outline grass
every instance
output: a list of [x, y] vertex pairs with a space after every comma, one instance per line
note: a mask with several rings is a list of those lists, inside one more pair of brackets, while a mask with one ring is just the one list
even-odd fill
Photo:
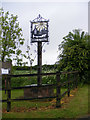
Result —
[[[3, 115], [2, 113], [3, 118], [13, 118], [13, 119], [14, 120], [14, 118], [76, 118], [84, 115], [88, 114], [88, 85], [81, 86], [79, 86], [77, 90], [72, 90], [71, 95], [69, 98], [66, 96], [62, 100], [62, 107], [57, 109], [58, 108], [53, 107], [49, 107], [55, 105], [55, 98], [54, 100], [49, 102], [29, 101], [13, 102], [12, 103], [12, 108], [11, 112], [7, 113], [8, 112], [4, 111], [6, 108], [6, 103], [3, 103]], [[14, 90], [13, 93], [14, 93], [13, 97], [17, 97], [22, 95], [23, 93], [23, 91], [18, 91]], [[3, 97], [5, 97], [4, 92], [3, 93]], [[63, 89], [62, 92], [64, 91]], [[63, 103], [64, 101], [64, 105]]]
[[[47, 102], [37, 102], [35, 99], [34, 101], [36, 102], [24, 101], [19, 102], [21, 101], [17, 102], [12, 102], [12, 108], [16, 107], [20, 108], [18, 107], [28, 107], [26, 108], [32, 107], [36, 107], [37, 106], [38, 107], [51, 105], [51, 103]], [[24, 90], [22, 89], [20, 90], [12, 90], [11, 93], [11, 99], [13, 99], [18, 98], [16, 99], [23, 97], [24, 95]], [[7, 99], [7, 94], [5, 94], [5, 91], [2, 91], [2, 99]], [[5, 109], [6, 111], [7, 103], [3, 103], [3, 109]], [[61, 91], [62, 93], [67, 89], [64, 88], [63, 87]], [[56, 93], [56, 89], [54, 89], [54, 93]], [[48, 101], [46, 99], [42, 101]]]

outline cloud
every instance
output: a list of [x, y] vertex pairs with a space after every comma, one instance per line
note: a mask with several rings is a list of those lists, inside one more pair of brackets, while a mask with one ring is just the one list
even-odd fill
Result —
[[[46, 51], [47, 52], [43, 53], [43, 57], [42, 60], [44, 65], [47, 61], [48, 64], [53, 64], [56, 62], [58, 54], [57, 52], [58, 46], [61, 42], [64, 36], [65, 36], [71, 31], [76, 28], [80, 28], [85, 30], [86, 32], [88, 28], [88, 22], [87, 24], [88, 18], [88, 5], [87, 3], [69, 3], [65, 2], [61, 3], [56, 3], [58, 2], [52, 3], [54, 2], [48, 3], [49, 2], [45, 3], [41, 2], [42, 3], [33, 3], [35, 2], [28, 3], [27, 0], [24, 0], [27, 2], [25, 3], [7, 3], [3, 3], [4, 12], [5, 11], [9, 11], [10, 13], [11, 14], [18, 15], [18, 20], [20, 24], [20, 26], [23, 30], [23, 34], [26, 41], [26, 43], [28, 38], [30, 40], [30, 20], [32, 20], [38, 16], [38, 14], [42, 14], [40, 15], [45, 18], [50, 20], [49, 23], [49, 41], [50, 39], [49, 45], [45, 45], [44, 48]], [[37, 50], [37, 48], [34, 44], [31, 46], [31, 50], [34, 57], [35, 55], [34, 50]], [[24, 47], [22, 49], [25, 53], [26, 48]], [[36, 58], [34, 64], [37, 64], [37, 60]], [[85, 0], [85, 2], [88, 1], [86, 0]], [[6, 0], [2, 0], [4, 1]], [[11, 0], [13, 1], [15, 0]], [[58, 0], [54, 0], [56, 1]], [[28, 42], [30, 43], [30, 41]]]
[[2, 0], [2, 2], [88, 2], [88, 0]]

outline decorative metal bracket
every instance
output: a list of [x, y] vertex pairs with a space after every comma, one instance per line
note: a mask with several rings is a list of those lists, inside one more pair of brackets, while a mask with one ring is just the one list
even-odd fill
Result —
[[36, 18], [31, 22], [44, 22], [48, 21], [49, 23], [49, 20], [47, 20], [44, 18], [39, 14], [37, 18]]

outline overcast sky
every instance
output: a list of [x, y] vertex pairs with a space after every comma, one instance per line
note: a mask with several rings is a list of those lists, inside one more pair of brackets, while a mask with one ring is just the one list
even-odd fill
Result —
[[[78, 0], [66, 0], [68, 1], [64, 0], [63, 1], [62, 3], [60, 0], [41, 0], [45, 2], [41, 2], [40, 0], [33, 0], [33, 3], [32, 0], [11, 0], [13, 1], [7, 0], [3, 0], [2, 5], [4, 9], [5, 12], [9, 10], [10, 14], [18, 15], [18, 20], [23, 31], [23, 36], [25, 39], [25, 44], [22, 48], [24, 53], [26, 51], [26, 47], [27, 41], [28, 39], [28, 45], [30, 42], [30, 20], [32, 20], [36, 18], [40, 13], [42, 17], [46, 19], [49, 19], [49, 44], [48, 46], [46, 42], [44, 46], [43, 47], [43, 51], [46, 50], [43, 53], [42, 59], [42, 63], [45, 64], [54, 64], [57, 60], [58, 54], [59, 54], [58, 50], [58, 46], [61, 42], [62, 41], [64, 36], [65, 36], [71, 31], [78, 28], [82, 29], [87, 32], [88, 30], [88, 0], [79, 0], [79, 3]], [[32, 58], [33, 58], [38, 54], [34, 51], [37, 50], [37, 43], [35, 44], [33, 43], [31, 47], [31, 53], [33, 54]], [[37, 63], [37, 57], [36, 57], [34, 63], [33, 61], [33, 65], [36, 65]]]

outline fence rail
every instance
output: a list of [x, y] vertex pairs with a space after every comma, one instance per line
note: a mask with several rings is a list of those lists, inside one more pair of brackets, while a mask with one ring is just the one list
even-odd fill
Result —
[[[73, 71], [71, 72], [60, 72], [52, 73], [54, 72], [50, 73], [43, 73], [39, 74], [42, 76], [53, 75], [59, 74], [57, 75], [64, 74], [69, 74], [78, 73], [78, 71]], [[27, 77], [34, 76], [38, 76], [38, 74], [20, 74], [18, 75], [8, 75], [8, 77]], [[4, 76], [4, 75], [3, 74], [3, 76]]]
[[[56, 98], [56, 105], [57, 109], [59, 107], [61, 107], [61, 100], [63, 96], [67, 94], [69, 98], [70, 94], [71, 87], [70, 89], [70, 84], [73, 83], [73, 89], [76, 88], [77, 88], [78, 82], [78, 77], [77, 79], [78, 75], [78, 71], [72, 71], [70, 72], [64, 72], [48, 73], [43, 73], [39, 75], [43, 76], [47, 76], [48, 74], [48, 76], [52, 75], [56, 75], [56, 84], [50, 84], [38, 86], [31, 86], [17, 87], [13, 87], [12, 89], [11, 84], [11, 78], [14, 77], [27, 77], [34, 76], [38, 76], [38, 74], [29, 74], [13, 75], [7, 75], [6, 89], [4, 88], [1, 89], [0, 87], [0, 90], [6, 90], [7, 92], [7, 99], [3, 100], [0, 100], [0, 102], [7, 102], [7, 111], [8, 113], [11, 109], [11, 102], [16, 101], [29, 100], [40, 99], [55, 98]], [[42, 87], [46, 87], [46, 86], [51, 87], [49, 86], [53, 87], [56, 87], [56, 95], [52, 96], [44, 97], [37, 97], [29, 98], [11, 99], [11, 90], [18, 89], [32, 88], [36, 87], [38, 88]], [[62, 83], [61, 82], [61, 73], [62, 75], [67, 74], [67, 81]], [[66, 91], [63, 93], [61, 93], [61, 87], [65, 86], [63, 85], [68, 85], [67, 87], [67, 91]], [[73, 80], [70, 80], [70, 75], [72, 74], [74, 75]]]

